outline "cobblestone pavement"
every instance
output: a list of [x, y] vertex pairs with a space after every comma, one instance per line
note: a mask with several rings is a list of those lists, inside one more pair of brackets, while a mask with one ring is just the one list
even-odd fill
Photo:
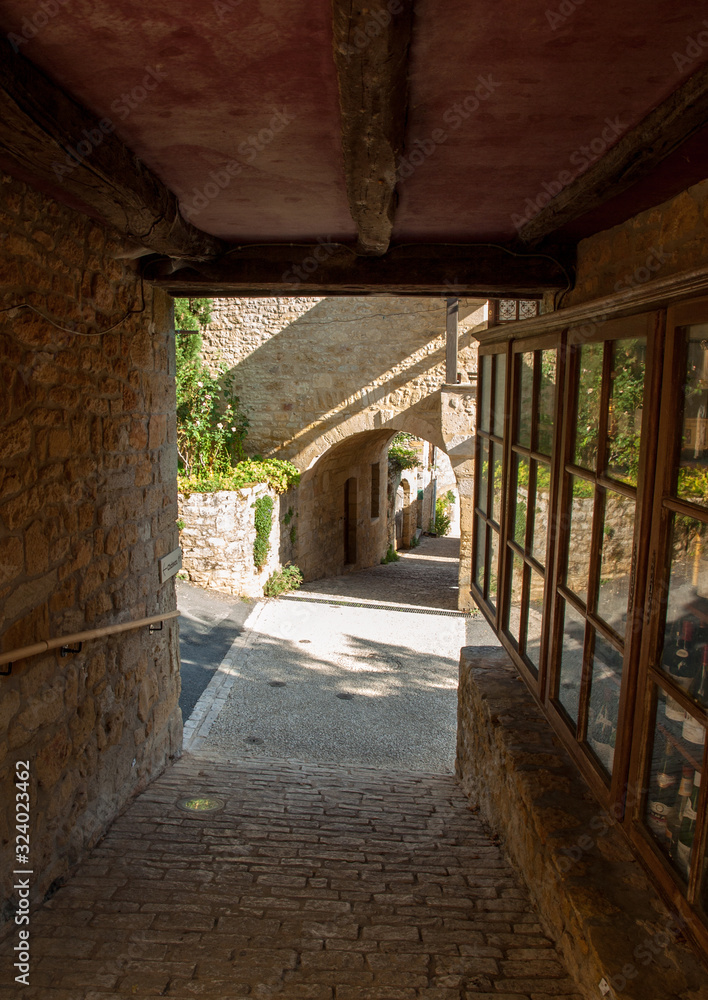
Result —
[[[258, 756], [293, 758], [301, 761], [373, 765], [452, 774], [454, 765], [459, 651], [466, 641], [467, 616], [456, 612], [457, 586], [459, 538], [425, 538], [419, 547], [403, 554], [399, 562], [309, 584], [294, 594], [263, 603], [248, 621], [247, 635], [236, 644], [229, 664], [230, 676], [208, 708], [195, 747], [210, 748], [233, 757]], [[482, 620], [474, 622], [478, 643], [497, 645], [495, 637]]]
[[[514, 871], [451, 777], [365, 768], [255, 760], [227, 764], [203, 753], [184, 756], [129, 807], [70, 881], [32, 918], [30, 986], [12, 986], [12, 938], [0, 950], [0, 1000], [103, 1000], [158, 995], [181, 1000], [228, 1000], [243, 997], [301, 1000], [580, 1000]], [[181, 796], [222, 796], [224, 811], [192, 817], [175, 806]]]

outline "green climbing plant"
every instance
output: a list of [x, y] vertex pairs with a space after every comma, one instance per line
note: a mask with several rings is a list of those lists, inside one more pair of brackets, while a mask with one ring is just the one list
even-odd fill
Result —
[[272, 527], [274, 502], [272, 497], [266, 495], [257, 499], [251, 506], [255, 511], [255, 522], [256, 534], [253, 551], [254, 564], [259, 571], [265, 564], [270, 550], [270, 535]]

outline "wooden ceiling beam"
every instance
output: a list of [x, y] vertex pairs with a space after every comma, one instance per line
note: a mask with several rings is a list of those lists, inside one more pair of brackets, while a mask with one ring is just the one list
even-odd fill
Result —
[[225, 248], [220, 241], [190, 225], [180, 214], [176, 197], [123, 143], [115, 133], [112, 120], [91, 114], [14, 49], [6, 37], [0, 39], [0, 162], [5, 169], [40, 187], [53, 197], [112, 226], [131, 241], [150, 252], [177, 258], [205, 260], [218, 256]]
[[402, 294], [489, 297], [540, 297], [544, 292], [569, 288], [574, 265], [574, 248], [557, 251], [555, 255], [509, 253], [500, 247], [479, 245], [453, 246], [427, 244], [393, 247], [383, 257], [362, 256], [341, 245], [322, 242], [308, 246], [269, 245], [261, 247], [235, 248], [217, 261], [178, 266], [167, 260], [153, 259], [145, 262], [143, 273], [147, 281], [178, 296], [213, 296]]
[[518, 231], [523, 244], [533, 244], [555, 233], [565, 225], [616, 197], [643, 178], [705, 125], [708, 118], [708, 64], [693, 75], [666, 100], [642, 120], [636, 127], [625, 133], [605, 155], [559, 192], [546, 206]]
[[350, 211], [358, 231], [357, 253], [380, 256], [388, 249], [395, 215], [397, 171], [403, 149], [408, 100], [408, 56], [412, 32], [413, 0], [344, 0], [333, 0], [334, 56], [338, 78], [346, 188]]

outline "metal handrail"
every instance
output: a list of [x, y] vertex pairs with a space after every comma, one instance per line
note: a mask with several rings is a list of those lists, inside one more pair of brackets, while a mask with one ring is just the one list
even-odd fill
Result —
[[0, 665], [11, 664], [16, 661], [40, 654], [50, 650], [102, 637], [127, 631], [141, 627], [155, 624], [178, 617], [181, 612], [173, 611], [137, 620], [68, 635], [58, 638], [43, 640], [37, 643], [0, 654]]

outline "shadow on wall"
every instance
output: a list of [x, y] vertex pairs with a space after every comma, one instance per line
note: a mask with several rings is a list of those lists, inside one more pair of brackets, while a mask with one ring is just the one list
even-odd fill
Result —
[[[247, 409], [251, 425], [248, 441], [252, 448], [267, 456], [295, 458], [326, 433], [337, 428], [366, 409], [391, 411], [388, 418], [406, 410], [412, 418], [420, 410], [422, 436], [434, 436], [441, 447], [438, 407], [437, 422], [425, 422], [426, 402], [444, 383], [445, 345], [445, 300], [416, 298], [402, 313], [400, 297], [322, 299], [279, 331], [269, 336], [234, 365], [235, 389]], [[223, 341], [227, 359], [233, 344], [247, 338], [235, 317], [233, 327]], [[470, 332], [461, 333], [460, 356], [476, 343]], [[246, 312], [242, 322], [253, 325], [255, 318]], [[218, 338], [210, 348], [215, 353], [219, 346]]]

